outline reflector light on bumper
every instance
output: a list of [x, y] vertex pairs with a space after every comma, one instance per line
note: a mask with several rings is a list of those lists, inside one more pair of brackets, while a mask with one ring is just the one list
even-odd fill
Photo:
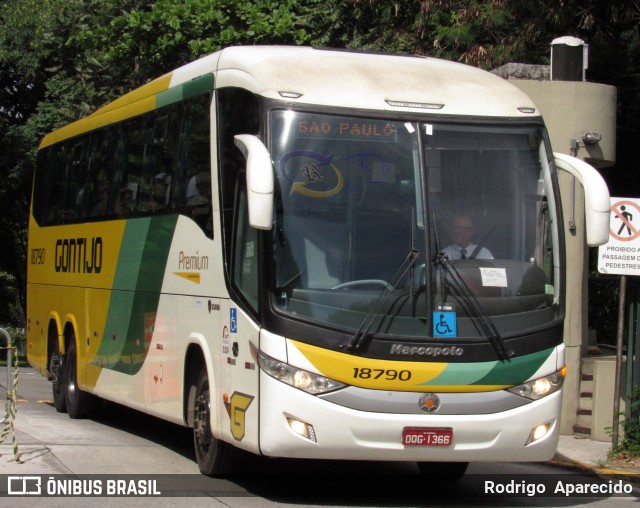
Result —
[[532, 429], [528, 438], [525, 444], [525, 446], [538, 441], [548, 435], [552, 428], [551, 422], [547, 422], [537, 426]]
[[312, 425], [290, 417], [287, 417], [287, 421], [291, 429], [297, 434], [315, 443], [317, 441], [314, 429]]

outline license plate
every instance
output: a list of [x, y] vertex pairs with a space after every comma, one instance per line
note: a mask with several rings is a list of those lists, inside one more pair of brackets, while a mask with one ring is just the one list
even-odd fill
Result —
[[453, 432], [452, 428], [433, 428], [411, 427], [404, 427], [402, 435], [402, 442], [404, 446], [451, 446], [453, 439]]

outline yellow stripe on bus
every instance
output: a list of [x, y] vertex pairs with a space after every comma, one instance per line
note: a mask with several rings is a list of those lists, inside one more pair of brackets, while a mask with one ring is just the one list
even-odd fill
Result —
[[[321, 348], [289, 339], [289, 344], [295, 347], [316, 368], [324, 375], [332, 379], [354, 386], [365, 388], [383, 390], [416, 391], [424, 391], [428, 389], [423, 385], [436, 378], [443, 372], [449, 363], [444, 362], [418, 362], [371, 359]], [[454, 390], [457, 391], [471, 391], [468, 386], [464, 386], [464, 390]]]
[[41, 149], [59, 142], [102, 127], [154, 110], [156, 106], [156, 94], [168, 89], [171, 78], [171, 73], [151, 82], [113, 102], [89, 116], [61, 128], [45, 136], [40, 145]]

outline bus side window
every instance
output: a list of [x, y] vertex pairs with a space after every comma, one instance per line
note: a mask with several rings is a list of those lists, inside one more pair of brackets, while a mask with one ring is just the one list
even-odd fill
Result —
[[[235, 145], [234, 136], [238, 134], [258, 134], [260, 127], [260, 115], [258, 101], [254, 95], [245, 90], [233, 88], [217, 89], [217, 120], [218, 164], [222, 219], [222, 226], [225, 231], [223, 239], [232, 239], [231, 229], [234, 219], [234, 205], [238, 203], [235, 199], [238, 174], [244, 171], [245, 161], [240, 151]], [[232, 241], [225, 240], [224, 251], [226, 259], [231, 261]], [[226, 262], [225, 266], [230, 266], [231, 262]]]
[[64, 174], [68, 158], [68, 152], [67, 147], [64, 143], [42, 150], [38, 156], [36, 175], [37, 173], [36, 184], [34, 188], [33, 207], [34, 216], [40, 225], [57, 225], [59, 222], [62, 203]]
[[243, 182], [239, 182], [239, 190], [236, 209], [237, 213], [234, 228], [233, 280], [235, 285], [254, 310], [258, 309], [259, 284], [258, 261], [258, 230], [250, 226], [248, 220], [248, 212], [246, 188]]
[[72, 146], [70, 153], [70, 157], [66, 169], [67, 174], [64, 187], [61, 198], [62, 202], [61, 214], [60, 219], [62, 223], [70, 223], [77, 222], [80, 218], [78, 206], [78, 196], [82, 187], [82, 183], [86, 176], [87, 160], [87, 137], [85, 136]]
[[180, 155], [177, 160], [176, 183], [177, 187], [174, 196], [174, 203], [177, 209], [184, 215], [192, 219], [200, 227], [207, 237], [213, 238], [214, 234], [213, 227], [212, 206], [210, 140], [210, 107], [211, 95], [207, 94], [190, 99], [181, 105], [180, 112], [179, 130], [176, 134], [178, 139], [177, 150]]

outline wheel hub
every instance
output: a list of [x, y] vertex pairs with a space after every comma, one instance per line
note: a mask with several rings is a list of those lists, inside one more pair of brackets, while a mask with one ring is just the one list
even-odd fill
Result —
[[194, 431], [197, 441], [202, 448], [208, 448], [210, 440], [209, 423], [209, 404], [208, 397], [205, 393], [196, 398], [194, 410]]

